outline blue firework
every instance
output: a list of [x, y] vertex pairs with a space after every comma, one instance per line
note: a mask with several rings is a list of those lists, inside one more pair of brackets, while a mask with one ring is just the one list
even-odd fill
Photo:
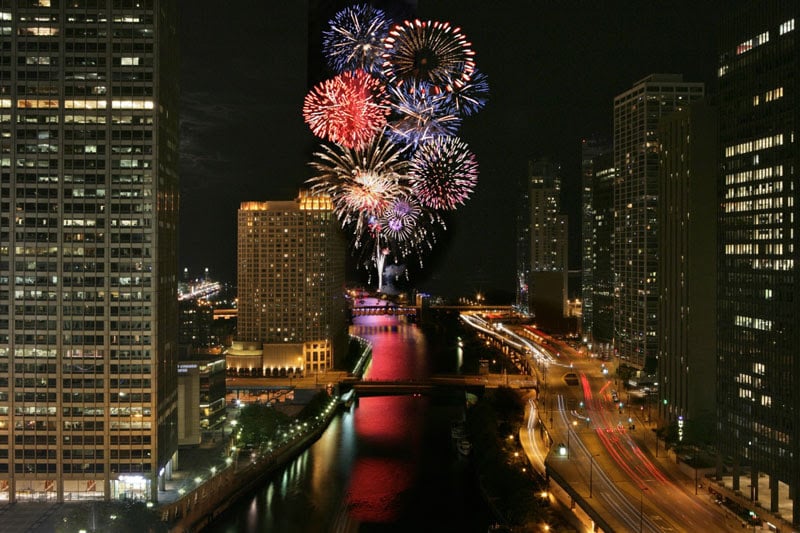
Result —
[[338, 73], [349, 70], [362, 69], [374, 75], [380, 74], [382, 70], [383, 40], [387, 36], [391, 23], [383, 11], [366, 4], [358, 4], [339, 11], [329, 22], [330, 28], [323, 32], [322, 49], [330, 68]]
[[445, 108], [449, 103], [450, 96], [439, 91], [438, 88], [426, 82], [414, 81], [410, 81], [395, 85], [388, 85], [387, 90], [391, 110], [391, 114], [388, 124], [387, 133], [393, 141], [416, 147], [418, 145], [439, 136], [452, 136], [456, 134], [461, 125], [461, 118]]

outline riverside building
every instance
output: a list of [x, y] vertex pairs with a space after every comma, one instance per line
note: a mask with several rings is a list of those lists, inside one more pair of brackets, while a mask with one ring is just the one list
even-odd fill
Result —
[[317, 196], [301, 191], [295, 201], [243, 202], [238, 212], [238, 254], [237, 263], [238, 307], [237, 334], [227, 354], [227, 364], [230, 372], [242, 376], [293, 376], [322, 373], [333, 368], [336, 355], [344, 356], [347, 340], [345, 308], [345, 243], [329, 196]]
[[177, 351], [178, 69], [175, 2], [151, 0], [0, 0], [0, 280], [0, 500], [138, 499], [156, 501], [159, 486], [170, 473], [177, 448]]

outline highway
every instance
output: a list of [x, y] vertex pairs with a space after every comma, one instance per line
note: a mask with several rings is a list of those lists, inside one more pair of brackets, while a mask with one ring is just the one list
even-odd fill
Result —
[[540, 388], [541, 396], [531, 393], [527, 411], [527, 424], [520, 432], [520, 438], [533, 467], [550, 473], [551, 485], [558, 482], [564, 490], [553, 490], [552, 494], [566, 499], [565, 506], [579, 508], [575, 514], [583, 520], [586, 531], [599, 530], [660, 532], [741, 531], [741, 521], [724, 508], [717, 505], [705, 490], [697, 490], [694, 481], [678, 469], [674, 456], [661, 451], [660, 457], [654, 457], [655, 435], [640, 417], [641, 411], [620, 403], [613, 396], [614, 382], [609, 377], [602, 361], [579, 353], [567, 345], [554, 339], [547, 339], [545, 344], [538, 344], [520, 331], [521, 327], [492, 324], [479, 317], [461, 314], [465, 323], [507, 345], [514, 347], [529, 360], [529, 366], [545, 386]]

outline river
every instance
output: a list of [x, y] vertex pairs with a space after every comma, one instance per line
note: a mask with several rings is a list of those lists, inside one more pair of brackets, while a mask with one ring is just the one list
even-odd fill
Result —
[[[337, 416], [316, 443], [268, 480], [252, 497], [243, 498], [203, 531], [213, 533], [266, 532], [274, 533], [323, 532], [354, 532], [367, 533], [449, 531], [486, 533], [491, 517], [475, 485], [475, 479], [469, 462], [458, 456], [452, 444], [450, 422], [462, 417], [465, 402], [463, 392], [448, 398], [417, 396], [360, 397], [349, 410]], [[368, 339], [373, 345], [373, 358], [365, 374], [365, 379], [402, 379], [427, 377], [433, 372], [459, 372], [462, 355], [454, 339], [430, 343], [417, 325], [403, 323], [398, 317], [381, 315], [355, 318], [351, 333]]]

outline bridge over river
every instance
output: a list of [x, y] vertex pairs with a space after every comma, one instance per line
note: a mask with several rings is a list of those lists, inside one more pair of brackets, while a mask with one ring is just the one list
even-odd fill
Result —
[[520, 389], [530, 389], [535, 388], [537, 384], [536, 379], [528, 376], [501, 374], [486, 374], [484, 375], [437, 375], [422, 379], [378, 380], [363, 380], [356, 378], [348, 378], [340, 382], [342, 392], [352, 389], [359, 396], [386, 396], [422, 394], [429, 395], [454, 387], [465, 388], [496, 388], [502, 386]]

